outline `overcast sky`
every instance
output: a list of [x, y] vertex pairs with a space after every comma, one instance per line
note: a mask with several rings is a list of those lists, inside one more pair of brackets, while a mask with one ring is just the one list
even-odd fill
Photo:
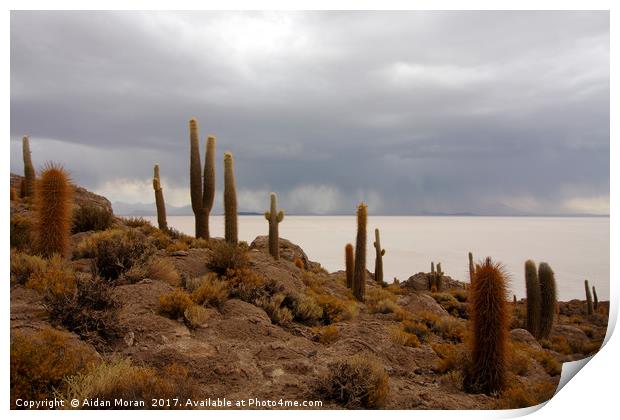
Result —
[[11, 12], [11, 171], [22, 174], [21, 135], [30, 134], [34, 163], [40, 168], [47, 160], [63, 162], [77, 183], [107, 196], [112, 202], [153, 203], [152, 164], [160, 163], [166, 202], [177, 207], [189, 204], [188, 119], [198, 118], [202, 142], [210, 133], [218, 137], [216, 211], [221, 208], [223, 151], [234, 152], [240, 211], [261, 211], [268, 207], [268, 192], [278, 191], [281, 207], [291, 213], [352, 213], [358, 200], [367, 201], [373, 214], [475, 213], [480, 214], [609, 214], [609, 16], [607, 12], [344, 12], [264, 13], [199, 12], [186, 13], [98, 12], [53, 12]]

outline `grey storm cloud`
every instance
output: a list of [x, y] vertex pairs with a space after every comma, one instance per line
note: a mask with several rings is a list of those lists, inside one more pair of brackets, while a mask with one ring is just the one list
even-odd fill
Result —
[[466, 213], [489, 214], [609, 214], [609, 91], [610, 87], [609, 14], [603, 11], [303, 12], [11, 12], [11, 171], [22, 173], [20, 136], [30, 135], [34, 160], [40, 165], [50, 160], [63, 162], [77, 182], [122, 203], [152, 203], [150, 184], [152, 164], [160, 163], [167, 200], [178, 207], [188, 204], [188, 119], [198, 117], [202, 137], [217, 135], [219, 174], [223, 151], [232, 150], [235, 156], [241, 210], [260, 211], [268, 204], [268, 191], [278, 191], [282, 207], [294, 213], [351, 213], [359, 200], [367, 200], [373, 211], [385, 214]]

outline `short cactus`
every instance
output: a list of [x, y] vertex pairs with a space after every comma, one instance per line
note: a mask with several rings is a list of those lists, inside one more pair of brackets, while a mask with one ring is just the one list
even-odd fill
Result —
[[554, 273], [549, 264], [543, 262], [539, 264], [538, 273], [538, 277], [540, 285], [541, 295], [541, 320], [539, 334], [540, 338], [547, 339], [551, 332], [556, 314], [557, 300], [557, 294], [556, 283]]
[[351, 289], [353, 284], [354, 262], [354, 252], [353, 245], [349, 243], [345, 247], [345, 262], [346, 282], [347, 288]]
[[167, 222], [165, 205], [163, 193], [163, 189], [161, 188], [161, 184], [159, 170], [159, 165], [154, 165], [154, 169], [153, 186], [155, 195], [155, 199], [157, 214], [158, 226], [160, 230], [167, 230]]
[[269, 225], [269, 251], [273, 258], [277, 260], [279, 259], [279, 223], [283, 221], [284, 215], [283, 211], [277, 211], [277, 197], [275, 193], [270, 193], [270, 211], [263, 213]]
[[23, 152], [24, 174], [24, 187], [22, 193], [24, 197], [32, 198], [35, 193], [35, 181], [36, 175], [32, 160], [28, 136], [24, 136], [22, 140]]
[[467, 392], [494, 394], [501, 392], [505, 386], [507, 373], [506, 356], [508, 341], [509, 315], [507, 299], [506, 274], [502, 266], [487, 258], [483, 263], [476, 266], [474, 281], [470, 289], [469, 298], [471, 324], [473, 328], [471, 355], [471, 363], [464, 377], [464, 387]]
[[357, 231], [354, 266], [353, 286], [352, 291], [357, 300], [364, 301], [365, 297], [366, 264], [366, 247], [367, 237], [366, 233], [367, 219], [367, 207], [363, 202], [359, 204], [357, 211]]
[[536, 268], [535, 262], [531, 260], [527, 260], [525, 264], [526, 303], [526, 328], [534, 337], [539, 338], [540, 336], [541, 310], [541, 291]]
[[227, 151], [224, 155], [224, 197], [225, 219], [225, 241], [231, 244], [238, 244], [237, 219], [237, 202], [236, 189], [233, 164], [233, 154]]
[[385, 254], [386, 250], [381, 248], [380, 238], [380, 234], [379, 229], [375, 229], [375, 239], [374, 246], [376, 251], [375, 268], [375, 281], [380, 284], [383, 284], [383, 262], [382, 258]]
[[588, 315], [592, 315], [594, 311], [593, 312], [593, 308], [592, 295], [591, 294], [589, 285], [588, 280], [585, 280], [584, 282], [586, 298], [587, 308], [587, 313]]
[[597, 295], [595, 286], [592, 286], [592, 291], [594, 303], [594, 311], [598, 311], [599, 303]]
[[36, 245], [40, 254], [46, 257], [50, 257], [54, 254], [59, 254], [65, 258], [69, 252], [69, 241], [72, 223], [72, 209], [73, 191], [68, 174], [61, 166], [50, 163], [45, 166], [40, 178], [36, 183], [36, 191], [34, 195], [36, 241]]

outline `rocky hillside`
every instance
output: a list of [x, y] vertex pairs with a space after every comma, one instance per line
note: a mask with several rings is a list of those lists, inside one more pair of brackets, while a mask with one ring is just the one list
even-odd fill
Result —
[[[500, 395], [469, 394], [463, 391], [463, 372], [468, 362], [470, 329], [466, 283], [446, 277], [445, 288], [435, 294], [427, 290], [426, 273], [419, 273], [401, 284], [383, 286], [376, 283], [370, 271], [366, 276], [366, 302], [357, 302], [346, 285], [344, 272], [327, 273], [318, 262], [311, 262], [300, 247], [282, 238], [279, 261], [269, 255], [265, 236], [233, 250], [220, 239], [197, 240], [173, 231], [164, 233], [140, 219], [117, 220], [103, 231], [77, 232], [72, 237], [72, 258], [68, 261], [45, 261], [33, 255], [26, 245], [11, 249], [11, 390], [13, 407], [17, 398], [69, 397], [107, 399], [121, 396], [151, 404], [151, 398], [181, 398], [181, 408], [197, 408], [186, 405], [188, 399], [197, 402], [211, 399], [276, 401], [272, 408], [287, 408], [277, 401], [321, 401], [317, 408], [460, 409], [516, 408], [537, 404], [549, 398], [557, 387], [562, 362], [585, 357], [599, 349], [606, 330], [608, 302], [602, 302], [596, 314], [587, 316], [584, 301], [560, 303], [556, 324], [549, 339], [538, 342], [524, 327], [525, 302], [510, 303], [513, 316], [508, 354], [508, 388]], [[107, 199], [77, 189], [83, 200], [109, 207]], [[19, 178], [10, 176], [17, 186]]]

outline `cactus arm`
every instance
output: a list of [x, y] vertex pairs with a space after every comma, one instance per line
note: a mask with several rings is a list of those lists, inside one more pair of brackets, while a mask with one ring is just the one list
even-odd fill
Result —
[[284, 218], [284, 213], [283, 211], [279, 211], [277, 215], [277, 220], [278, 224], [280, 221], [281, 223]]

